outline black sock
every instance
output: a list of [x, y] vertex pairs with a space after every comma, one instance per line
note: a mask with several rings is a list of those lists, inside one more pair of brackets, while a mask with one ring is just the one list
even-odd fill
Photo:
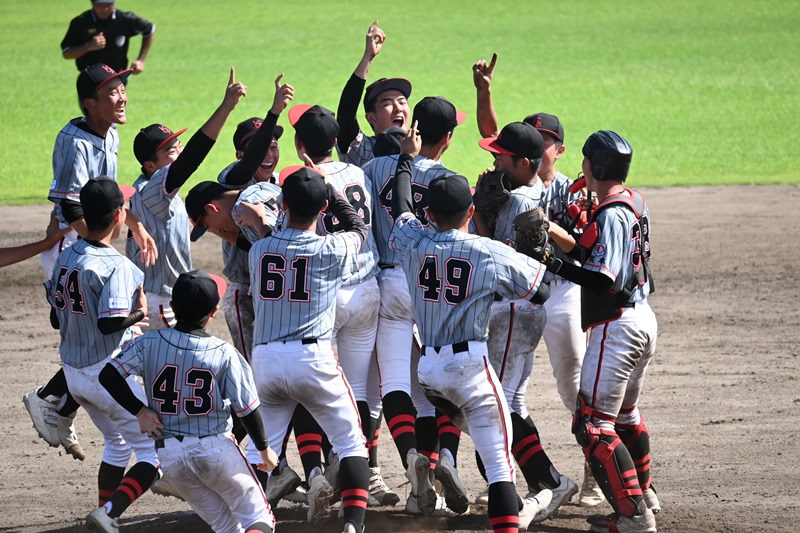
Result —
[[518, 530], [519, 526], [519, 513], [522, 503], [516, 492], [513, 482], [497, 482], [489, 485], [488, 515], [494, 531], [502, 531], [509, 532]]
[[129, 469], [127, 473], [121, 481], [117, 489], [111, 499], [111, 510], [107, 513], [110, 517], [115, 518], [119, 517], [124, 511], [150, 487], [158, 474], [158, 470], [154, 465], [144, 462], [139, 462]]
[[368, 442], [369, 448], [369, 467], [379, 467], [378, 456], [378, 447], [381, 424], [383, 418], [382, 413], [376, 418], [372, 418], [370, 422], [372, 434]]
[[314, 468], [319, 467], [322, 471], [322, 445], [323, 437], [322, 430], [312, 416], [302, 405], [298, 405], [293, 416], [293, 423], [295, 435], [295, 439], [306, 480], [308, 480], [311, 472]]
[[537, 491], [541, 489], [541, 485], [551, 489], [556, 488], [559, 482], [553, 478], [552, 463], [540, 443], [538, 431], [535, 427], [531, 427], [518, 413], [511, 413], [513, 433], [512, 452], [529, 486]]
[[103, 506], [106, 502], [110, 501], [120, 484], [125, 474], [125, 468], [121, 467], [113, 466], [105, 462], [101, 462], [98, 471], [98, 506]]
[[402, 391], [393, 391], [383, 397], [383, 405], [387, 424], [400, 456], [404, 468], [407, 468], [407, 454], [412, 448], [417, 449], [417, 442], [415, 424], [417, 412], [409, 395]]
[[342, 493], [343, 522], [353, 522], [359, 532], [363, 525], [367, 506], [369, 482], [370, 477], [368, 463], [366, 458], [356, 457], [348, 457], [341, 460], [338, 477]]
[[439, 443], [441, 449], [446, 449], [453, 455], [453, 466], [457, 466], [457, 454], [460, 441], [461, 432], [452, 422], [447, 416], [437, 410], [436, 412], [438, 429]]
[[69, 391], [67, 391], [63, 399], [63, 405], [59, 408], [57, 412], [60, 416], [67, 417], [71, 416], [80, 408], [80, 404], [76, 401]]
[[67, 393], [68, 389], [67, 383], [63, 368], [60, 368], [47, 384], [42, 387], [37, 393], [38, 396], [43, 399], [50, 395], [60, 397]]

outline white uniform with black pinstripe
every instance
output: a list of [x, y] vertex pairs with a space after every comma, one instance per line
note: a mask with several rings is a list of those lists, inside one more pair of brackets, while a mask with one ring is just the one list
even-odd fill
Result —
[[[412, 347], [414, 316], [405, 276], [399, 268], [401, 258], [389, 244], [389, 238], [395, 225], [391, 214], [391, 194], [399, 155], [377, 157], [365, 164], [363, 168], [371, 187], [373, 200], [373, 232], [379, 254], [380, 272], [378, 276], [381, 298], [376, 343], [377, 362], [381, 380], [381, 395], [385, 396], [393, 391], [402, 391], [411, 396], [419, 416], [427, 417], [435, 415], [435, 411], [418, 386], [416, 378], [416, 357], [412, 357]], [[412, 167], [411, 187], [417, 216], [426, 222], [427, 196], [428, 185], [437, 177], [452, 173], [439, 162], [419, 156], [414, 159]]]
[[[47, 199], [56, 204], [56, 215], [62, 228], [66, 228], [68, 224], [61, 213], [60, 201], [65, 199], [78, 202], [81, 189], [89, 180], [101, 176], [108, 176], [116, 180], [117, 174], [117, 155], [119, 148], [119, 135], [115, 128], [110, 128], [104, 139], [81, 128], [81, 124], [85, 125], [85, 117], [79, 117], [72, 120], [64, 126], [57, 136], [52, 157], [53, 177]], [[70, 230], [52, 249], [41, 254], [41, 263], [46, 279], [50, 279], [53, 273], [53, 266], [59, 254], [77, 240], [78, 236], [74, 230]]]
[[[581, 367], [585, 350], [587, 337], [581, 328], [581, 288], [576, 284], [548, 272], [545, 278], [551, 289], [550, 297], [544, 304], [547, 316], [543, 334], [558, 392], [564, 405], [570, 412], [574, 412], [580, 381]], [[579, 196], [569, 191], [573, 181], [558, 171], [556, 176], [545, 190], [542, 205], [551, 224], [562, 225], [568, 206], [576, 201]], [[554, 253], [563, 261], [578, 265], [578, 261], [565, 254], [557, 245]]]
[[[350, 263], [344, 276], [344, 284], [337, 294], [335, 320], [332, 339], [337, 347], [337, 356], [354, 393], [357, 401], [367, 401], [370, 407], [371, 415], [377, 418], [381, 410], [381, 404], [377, 366], [373, 356], [375, 345], [380, 305], [380, 293], [376, 276], [379, 271], [377, 263], [377, 250], [371, 230], [372, 218], [372, 196], [366, 184], [364, 173], [359, 167], [339, 162], [329, 162], [318, 165], [326, 171], [328, 183], [352, 205], [370, 231], [354, 261]], [[343, 231], [333, 213], [323, 213], [319, 219], [317, 231], [321, 236]]]
[[[515, 472], [510, 449], [510, 435], [511, 421], [507, 403], [500, 391], [499, 380], [488, 359], [489, 311], [496, 293], [508, 298], [531, 298], [536, 292], [546, 270], [541, 264], [516, 252], [504, 244], [485, 238], [453, 230], [437, 232], [424, 228], [412, 214], [406, 213], [398, 218], [390, 243], [403, 259], [402, 266], [413, 303], [416, 320], [424, 347], [418, 370], [419, 383], [433, 402], [469, 433], [485, 465], [489, 483], [514, 481]], [[454, 408], [464, 415], [465, 420], [460, 420]]]
[[[256, 322], [252, 365], [264, 412], [269, 442], [283, 444], [286, 431], [297, 403], [302, 403], [327, 434], [334, 450], [341, 459], [348, 457], [367, 457], [366, 443], [360, 426], [355, 397], [333, 353], [331, 341], [337, 293], [348, 264], [358, 254], [362, 241], [356, 233], [347, 232], [324, 236], [296, 229], [284, 229], [256, 242], [250, 250], [249, 261]], [[251, 445], [247, 456], [256, 463], [255, 450]]]
[[[60, 354], [69, 389], [77, 402], [84, 408], [103, 435], [105, 444], [102, 461], [113, 466], [127, 467], [133, 450], [139, 460], [158, 466], [158, 461], [151, 440], [140, 433], [137, 419], [118, 404], [99, 383], [98, 376], [103, 368], [132, 337], [129, 328], [104, 336], [97, 327], [98, 318], [128, 317], [132, 309], [137, 288], [143, 281], [143, 273], [113, 248], [79, 240], [59, 256], [55, 265], [53, 278], [46, 284], [49, 303], [55, 308], [59, 320], [61, 341]], [[127, 382], [134, 394], [141, 400], [145, 400], [141, 387], [132, 376]]]
[[191, 228], [184, 203], [178, 194], [178, 188], [168, 194], [165, 187], [171, 164], [156, 171], [149, 179], [141, 175], [134, 186], [138, 190], [131, 199], [131, 209], [147, 231], [155, 239], [158, 252], [158, 259], [153, 265], [146, 267], [141, 263], [138, 247], [133, 244], [135, 255], [131, 258], [145, 273], [144, 286], [148, 303], [149, 327], [145, 330], [154, 330], [172, 327], [175, 322], [174, 314], [170, 306], [172, 288], [180, 274], [192, 270], [189, 235]]
[[169, 476], [170, 481], [197, 513], [216, 531], [242, 531], [242, 527], [257, 522], [266, 522], [274, 529], [275, 519], [264, 494], [249, 464], [232, 438], [232, 412], [239, 416], [245, 416], [259, 407], [259, 401], [251, 370], [245, 360], [231, 345], [200, 330], [189, 332], [166, 329], [148, 333], [138, 338], [112, 362], [123, 377], [137, 375], [143, 378], [148, 406], [157, 412], [163, 424], [164, 446], [157, 451], [162, 467]]
[[[222, 239], [223, 273], [228, 279], [228, 286], [220, 302], [233, 343], [237, 350], [249, 361], [253, 343], [254, 313], [250, 291], [250, 276], [248, 262], [248, 252], [244, 251], [227, 241]], [[253, 178], [242, 186], [232, 186], [227, 183], [227, 177], [230, 172], [239, 162], [238, 160], [225, 167], [218, 177], [218, 182], [231, 189], [238, 189], [243, 190], [257, 184], [257, 180]], [[277, 219], [280, 208], [277, 199], [280, 194], [280, 187], [274, 185], [277, 191], [275, 202], [267, 202], [268, 212], [274, 212]], [[273, 177], [276, 183], [279, 176], [273, 172]]]
[[[523, 299], [496, 301], [492, 304], [488, 344], [491, 363], [502, 383], [505, 396], [511, 410], [526, 419], [528, 415], [525, 397], [533, 365], [535, 349], [541, 339], [547, 318], [545, 308]], [[527, 211], [540, 205], [545, 194], [545, 190], [541, 181], [537, 178], [535, 184], [517, 187], [511, 191], [510, 198], [503, 206], [498, 214], [493, 238], [514, 248], [516, 241], [516, 233], [511, 223], [519, 213]]]

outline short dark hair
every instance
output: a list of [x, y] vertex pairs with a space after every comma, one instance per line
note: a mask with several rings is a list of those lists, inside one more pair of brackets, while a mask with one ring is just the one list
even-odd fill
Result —
[[114, 218], [119, 209], [121, 209], [124, 207], [121, 207], [105, 215], [98, 219], [84, 218], [88, 230], [93, 231], [101, 231], [106, 229], [113, 224]]
[[433, 213], [436, 219], [436, 224], [437, 226], [457, 227], [461, 226], [465, 219], [467, 215], [469, 208], [466, 209], [453, 214], [443, 215]]
[[542, 163], [542, 159], [541, 157], [533, 159], [530, 159], [523, 156], [519, 156], [511, 155], [511, 159], [514, 165], [517, 165], [520, 160], [526, 159], [530, 162], [530, 166], [534, 173], [538, 173]]

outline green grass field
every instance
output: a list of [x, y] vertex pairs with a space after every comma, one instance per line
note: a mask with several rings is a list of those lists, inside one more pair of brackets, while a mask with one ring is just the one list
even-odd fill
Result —
[[[791, 117], [800, 117], [800, 4], [794, 0], [700, 2], [685, 0], [596, 2], [588, 0], [554, 3], [509, 1], [409, 2], [241, 1], [196, 0], [172, 3], [122, 0], [117, 7], [132, 10], [157, 24], [156, 40], [144, 73], [129, 82], [128, 123], [121, 127], [120, 183], [132, 183], [140, 173], [131, 148], [136, 131], [154, 121], [195, 132], [221, 100], [231, 64], [250, 93], [234, 112], [220, 141], [192, 180], [211, 179], [234, 158], [231, 136], [236, 123], [252, 115], [263, 116], [271, 103], [274, 77], [281, 71], [296, 90], [295, 103], [319, 103], [335, 110], [342, 86], [360, 59], [368, 26], [376, 17], [389, 36], [383, 52], [375, 61], [369, 77], [402, 76], [413, 80], [412, 105], [425, 95], [444, 95], [468, 114], [443, 162], [472, 179], [492, 160], [478, 145], [471, 63], [499, 52], [493, 92], [501, 124], [540, 110], [557, 114], [565, 125], [567, 151], [558, 168], [572, 177], [580, 170], [580, 149], [585, 138], [596, 129], [614, 129], [627, 137], [634, 147], [632, 185], [674, 185], [800, 182], [800, 147]], [[0, 10], [0, 76], [2, 133], [0, 179], [0, 204], [43, 203], [52, 177], [51, 158], [55, 135], [68, 120], [79, 114], [74, 85], [77, 74], [73, 61], [62, 60], [59, 46], [71, 18], [90, 7], [90, 3], [44, 0], [32, 3], [4, 1]], [[297, 163], [289, 134], [282, 141], [281, 166]], [[131, 56], [137, 55], [139, 38], [131, 45]]]

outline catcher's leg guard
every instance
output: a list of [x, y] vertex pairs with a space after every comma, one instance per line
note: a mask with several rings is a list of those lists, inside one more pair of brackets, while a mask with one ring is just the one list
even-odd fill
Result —
[[615, 430], [630, 454], [635, 466], [640, 486], [644, 490], [649, 488], [651, 484], [649, 433], [636, 406], [621, 412], [615, 424]]
[[594, 410], [586, 405], [584, 399], [579, 395], [578, 406], [573, 423], [573, 432], [579, 445], [581, 446], [598, 484], [616, 512], [624, 516], [633, 516], [643, 502], [642, 490], [639, 484], [633, 460], [619, 437], [613, 429], [604, 427], [596, 427], [593, 421]]

